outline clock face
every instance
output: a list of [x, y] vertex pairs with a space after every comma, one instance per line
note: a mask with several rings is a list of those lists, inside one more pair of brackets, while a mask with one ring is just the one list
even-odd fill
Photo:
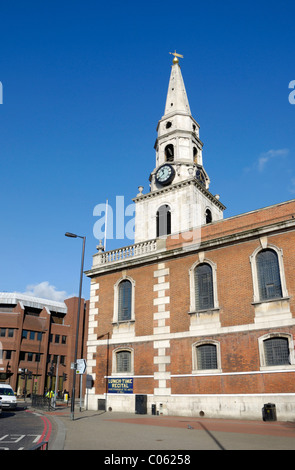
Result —
[[199, 168], [196, 172], [196, 178], [201, 184], [205, 186], [205, 176], [202, 170], [200, 169]]
[[156, 173], [156, 179], [159, 183], [163, 185], [168, 184], [172, 181], [175, 175], [175, 172], [172, 166], [167, 164], [165, 164], [158, 169]]

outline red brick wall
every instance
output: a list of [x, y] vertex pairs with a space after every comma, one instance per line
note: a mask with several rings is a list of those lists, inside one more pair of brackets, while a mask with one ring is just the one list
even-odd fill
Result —
[[[101, 394], [106, 393], [107, 381], [106, 377], [112, 375], [112, 369], [113, 351], [119, 347], [124, 347], [132, 349], [134, 352], [134, 376], [140, 376], [149, 375], [153, 376], [154, 371], [153, 358], [154, 351], [152, 342], [145, 342], [141, 343], [134, 343], [136, 344], [126, 343], [124, 346], [120, 345], [98, 346], [97, 351], [95, 356], [96, 360], [96, 374], [95, 389], [96, 393]], [[141, 378], [134, 378], [133, 391], [135, 393], [142, 394], [153, 393], [154, 381], [153, 377], [145, 377]]]
[[[293, 219], [295, 216], [295, 201], [292, 200], [287, 202], [248, 213], [227, 219], [224, 219], [208, 225], [203, 226], [201, 229], [201, 240], [204, 241], [240, 232], [254, 229], [265, 225], [269, 225], [283, 221]], [[185, 232], [182, 237], [181, 233], [176, 237], [173, 235], [167, 238], [167, 249], [175, 248], [189, 243], [190, 236]], [[199, 237], [199, 230], [191, 231], [191, 238], [192, 242]]]
[[[261, 246], [258, 238], [257, 240], [240, 243], [211, 250], [205, 252], [205, 257], [217, 265], [217, 282], [218, 298], [220, 309], [220, 320], [222, 326], [229, 326], [246, 324], [254, 322], [253, 291], [253, 285], [250, 258], [255, 249]], [[166, 264], [171, 269], [169, 278], [171, 288], [170, 292], [171, 300], [170, 310], [171, 314], [171, 332], [188, 330], [189, 320], [190, 297], [189, 286], [189, 269], [199, 259], [197, 254], [175, 259]], [[268, 242], [283, 250], [284, 267], [288, 293], [295, 292], [295, 249], [295, 231], [268, 237]], [[295, 317], [294, 296], [291, 295], [291, 311]]]
[[[260, 330], [224, 335], [207, 337], [206, 339], [212, 339], [220, 342], [221, 362], [222, 373], [233, 373], [233, 375], [220, 375], [184, 377], [172, 377], [172, 393], [179, 394], [230, 394], [253, 393], [294, 393], [295, 385], [295, 373], [291, 372], [247, 374], [236, 374], [234, 373], [260, 371], [260, 366], [258, 346], [258, 338], [268, 333], [268, 330]], [[171, 375], [192, 374], [192, 347], [197, 338], [188, 338], [171, 342]], [[276, 329], [276, 333], [282, 331], [293, 334], [295, 338], [295, 327], [284, 329]]]
[[[136, 319], [135, 326], [136, 336], [149, 335], [153, 334], [153, 300], [156, 296], [153, 291], [154, 279], [153, 275], [155, 266], [144, 266], [137, 268], [124, 270], [124, 273], [135, 281], [135, 313]], [[113, 326], [112, 327], [114, 304], [114, 286], [117, 281], [121, 279], [123, 275], [122, 271], [118, 272], [112, 273], [97, 277], [95, 281], [99, 283], [99, 290], [96, 291], [99, 296], [99, 301], [94, 306], [99, 308], [98, 318], [99, 318], [98, 326], [96, 330], [97, 335], [99, 336], [108, 332], [112, 332]]]
[[[244, 331], [213, 336], [191, 337], [170, 340], [170, 349], [166, 348], [165, 354], [171, 357], [171, 364], [166, 364], [166, 370], [173, 374], [192, 374], [192, 344], [201, 339], [211, 339], [220, 342], [221, 358], [221, 368], [223, 373], [233, 373], [233, 375], [222, 375], [183, 377], [172, 377], [167, 383], [175, 394], [282, 393], [294, 392], [295, 373], [260, 373], [260, 362], [258, 346], [258, 338], [269, 332], [265, 330], [257, 330], [249, 331]], [[240, 242], [232, 238], [231, 244], [212, 246], [205, 253], [205, 257], [217, 265], [217, 286], [221, 327], [235, 327], [241, 325], [254, 325], [253, 284], [250, 257], [257, 248], [261, 247], [259, 234], [257, 238]], [[118, 272], [97, 276], [99, 301], [95, 306], [99, 308], [97, 335], [109, 332], [111, 337], [113, 327], [114, 285], [124, 273], [135, 281], [135, 336], [153, 335], [153, 326], [158, 326], [152, 317], [157, 310], [152, 301], [158, 296], [152, 289], [157, 282], [153, 272], [158, 269], [158, 261], [153, 264], [136, 267]], [[170, 325], [170, 333], [189, 332], [190, 322], [190, 300], [189, 269], [199, 258], [198, 252], [160, 261], [171, 271], [164, 279], [171, 284], [165, 295], [170, 297], [170, 304], [166, 305], [166, 311], [170, 310], [170, 319], [166, 319], [165, 326]], [[280, 221], [290, 220], [295, 212], [295, 201], [208, 225], [202, 229], [202, 241], [259, 227]], [[292, 315], [295, 316], [294, 294], [295, 290], [295, 231], [268, 235], [268, 243], [283, 250], [284, 268]], [[159, 353], [153, 349], [153, 341], [128, 344], [134, 351], [134, 375], [152, 375], [159, 369], [153, 362], [153, 357]], [[97, 351], [96, 382], [96, 393], [105, 393], [106, 357], [105, 347], [100, 346]], [[138, 378], [134, 377], [134, 393], [151, 393], [158, 384], [151, 378]], [[169, 238], [166, 245], [171, 248], [179, 247], [182, 242]], [[111, 345], [109, 351], [109, 376], [112, 370], [112, 350], [120, 345]], [[287, 327], [270, 331], [279, 331], [295, 334], [295, 327]], [[238, 374], [257, 370], [258, 374]]]

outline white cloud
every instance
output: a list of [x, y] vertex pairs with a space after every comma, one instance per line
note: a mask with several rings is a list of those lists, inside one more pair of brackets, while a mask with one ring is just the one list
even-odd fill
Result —
[[259, 171], [263, 171], [267, 163], [271, 160], [275, 158], [279, 158], [285, 156], [289, 153], [289, 149], [284, 148], [286, 149], [281, 149], [273, 150], [273, 149], [261, 154], [258, 160], [258, 169]]
[[50, 285], [48, 281], [45, 281], [38, 284], [34, 284], [26, 286], [26, 292], [24, 292], [24, 294], [46, 299], [55, 301], [59, 301], [61, 302], [65, 300], [65, 299], [69, 297], [66, 292], [67, 291], [58, 291], [55, 286]]

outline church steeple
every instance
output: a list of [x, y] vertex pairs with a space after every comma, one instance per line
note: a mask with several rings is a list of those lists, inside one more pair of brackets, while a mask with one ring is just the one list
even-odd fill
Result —
[[164, 115], [170, 115], [178, 113], [184, 113], [191, 114], [189, 104], [181, 71], [178, 57], [184, 57], [175, 52], [172, 66], [169, 84]]
[[[164, 114], [158, 124], [157, 128], [158, 136], [155, 144], [156, 156], [156, 167], [151, 176], [151, 190], [158, 188], [157, 182], [153, 176], [158, 167], [166, 163], [170, 163], [176, 173], [174, 183], [189, 178], [194, 170], [203, 165], [202, 156], [202, 152], [203, 144], [199, 138], [199, 125], [192, 116], [186, 91], [178, 58], [183, 56], [175, 52], [172, 66], [167, 94]], [[203, 179], [207, 189], [209, 186], [209, 179], [207, 174], [203, 171]]]
[[155, 143], [156, 157], [156, 165], [150, 176], [150, 192], [143, 194], [142, 189], [134, 200], [136, 204], [135, 219], [135, 243], [142, 242], [157, 238], [189, 231], [196, 227], [222, 218], [224, 207], [220, 202], [218, 197], [213, 196], [208, 190], [210, 180], [203, 166], [202, 155], [203, 144], [199, 138], [199, 125], [192, 116], [178, 59], [183, 57], [175, 52], [170, 77], [164, 114], [158, 123], [157, 130], [158, 135]]

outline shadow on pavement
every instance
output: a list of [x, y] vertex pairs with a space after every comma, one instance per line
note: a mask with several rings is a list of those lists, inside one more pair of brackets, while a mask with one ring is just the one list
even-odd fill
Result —
[[221, 444], [214, 436], [206, 427], [204, 424], [199, 421], [198, 422], [198, 423], [210, 437], [218, 446], [221, 450], [226, 450]]

